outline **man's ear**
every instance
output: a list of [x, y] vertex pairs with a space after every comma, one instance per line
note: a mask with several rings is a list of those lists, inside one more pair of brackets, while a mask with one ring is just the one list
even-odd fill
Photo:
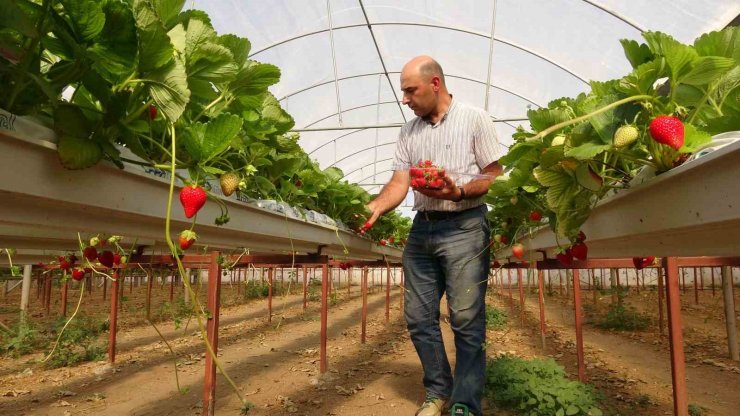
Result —
[[433, 89], [434, 92], [438, 92], [440, 90], [441, 84], [441, 80], [438, 76], [434, 76], [431, 78], [431, 82]]

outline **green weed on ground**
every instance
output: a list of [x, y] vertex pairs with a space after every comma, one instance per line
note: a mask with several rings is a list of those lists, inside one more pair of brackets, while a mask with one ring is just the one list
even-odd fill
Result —
[[597, 416], [602, 415], [602, 411], [597, 407], [597, 402], [591, 386], [576, 381], [572, 381], [567, 378], [564, 368], [551, 359], [544, 360], [540, 359], [526, 360], [511, 356], [503, 356], [488, 363], [486, 371], [486, 380], [485, 393], [487, 398], [500, 408], [513, 410], [522, 415], [533, 416], [580, 416], [584, 415]]

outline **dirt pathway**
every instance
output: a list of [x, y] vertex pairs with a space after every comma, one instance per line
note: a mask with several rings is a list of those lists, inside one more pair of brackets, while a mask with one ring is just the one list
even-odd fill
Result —
[[[360, 344], [360, 322], [361, 300], [357, 293], [329, 308], [329, 372], [322, 376], [319, 372], [319, 336], [318, 303], [313, 301], [304, 315], [301, 297], [295, 295], [274, 299], [274, 319], [268, 324], [264, 300], [223, 308], [221, 319], [219, 357], [243, 396], [254, 405], [248, 415], [412, 415], [423, 397], [420, 365], [405, 328], [399, 306], [398, 291], [393, 292], [389, 322], [385, 323], [385, 297], [382, 291], [368, 297], [368, 344]], [[160, 325], [163, 334], [177, 353], [180, 361], [178, 376], [183, 393], [178, 393], [172, 359], [164, 345], [151, 327], [141, 326], [119, 332], [118, 361], [114, 368], [102, 362], [46, 371], [27, 361], [40, 356], [28, 356], [14, 362], [2, 361], [5, 376], [0, 376], [0, 414], [35, 415], [199, 415], [202, 408], [203, 345], [192, 321], [186, 333], [170, 323]], [[585, 334], [588, 379], [606, 396], [602, 406], [608, 415], [649, 415], [670, 414], [672, 409], [669, 360], [666, 343], [642, 333], [620, 334], [598, 331], [589, 325]], [[527, 301], [527, 325], [521, 328], [517, 313], [511, 315], [508, 328], [488, 333], [488, 355], [507, 353], [527, 358], [546, 356], [554, 357], [575, 379], [576, 367], [572, 313], [568, 306], [553, 298], [547, 299], [548, 345], [543, 352], [539, 341], [536, 298], [529, 295]], [[740, 402], [735, 396], [740, 375], [691, 361], [687, 366], [690, 402], [706, 407], [711, 415], [733, 415]], [[223, 377], [218, 376], [216, 415], [238, 415], [241, 403]], [[454, 346], [449, 325], [443, 323], [442, 328], [449, 356], [454, 360]], [[489, 304], [508, 311], [508, 303], [491, 294]], [[494, 414], [487, 407], [484, 414]]]
[[[600, 330], [592, 325], [583, 327], [587, 369], [586, 374], [590, 381], [602, 390], [616, 399], [635, 406], [635, 412], [647, 410], [654, 412], [644, 414], [672, 414], [672, 393], [670, 359], [667, 339], [659, 337], [652, 328], [644, 332], [614, 332]], [[740, 404], [740, 398], [737, 394], [740, 383], [740, 372], [733, 365], [716, 364], [717, 360], [706, 361], [699, 356], [691, 356], [693, 341], [689, 341], [687, 336], [686, 346], [687, 364], [686, 368], [689, 403], [704, 407], [710, 415], [736, 415]], [[550, 336], [557, 339], [568, 348], [562, 356], [557, 357], [559, 362], [574, 372], [576, 371], [575, 334], [572, 304], [566, 304], [562, 298], [546, 298], [546, 320]], [[538, 330], [539, 310], [536, 295], [528, 295], [526, 300], [530, 331]], [[688, 318], [683, 321], [698, 323], [696, 316], [686, 314]], [[509, 308], [508, 297], [499, 305], [505, 308]], [[685, 331], [695, 334], [704, 331], [694, 328]]]

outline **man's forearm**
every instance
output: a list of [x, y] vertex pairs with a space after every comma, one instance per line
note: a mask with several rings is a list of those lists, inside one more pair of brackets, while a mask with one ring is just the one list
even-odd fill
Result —
[[485, 179], [477, 179], [472, 181], [460, 186], [460, 187], [464, 188], [465, 192], [466, 199], [474, 199], [486, 194], [493, 180]]
[[491, 178], [481, 179], [477, 179], [463, 185], [466, 199], [473, 199], [485, 195], [496, 177], [502, 174], [503, 170], [501, 166], [497, 162], [493, 162], [484, 169], [482, 173], [489, 175]]
[[408, 186], [395, 182], [389, 182], [384, 186], [379, 195], [372, 203], [377, 208], [383, 213], [385, 213], [392, 210], [402, 203], [408, 192]]

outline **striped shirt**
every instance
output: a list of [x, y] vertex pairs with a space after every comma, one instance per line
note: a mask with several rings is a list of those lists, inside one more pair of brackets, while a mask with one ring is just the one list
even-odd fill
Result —
[[[440, 121], [435, 125], [419, 117], [409, 121], [402, 127], [398, 137], [393, 165], [394, 170], [406, 171], [420, 161], [429, 160], [436, 165], [445, 168], [449, 177], [459, 186], [476, 179], [473, 175], [481, 173], [483, 168], [496, 161], [504, 154], [498, 140], [493, 122], [486, 111], [458, 102], [453, 99], [447, 111]], [[423, 211], [460, 211], [476, 207], [482, 204], [482, 197], [456, 202], [431, 198], [414, 191], [414, 210]]]

